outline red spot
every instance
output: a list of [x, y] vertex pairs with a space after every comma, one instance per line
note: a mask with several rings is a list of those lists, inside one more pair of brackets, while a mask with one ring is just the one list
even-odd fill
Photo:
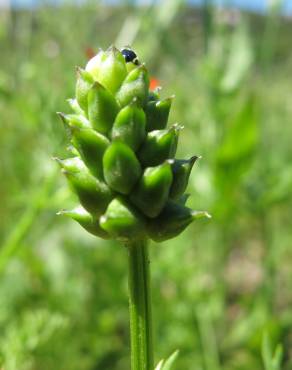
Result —
[[85, 52], [86, 56], [88, 60], [94, 57], [96, 54], [93, 48], [91, 47], [86, 47]]
[[150, 90], [154, 90], [156, 87], [160, 86], [160, 84], [159, 80], [153, 77], [151, 77], [150, 80], [150, 87], [149, 85]]

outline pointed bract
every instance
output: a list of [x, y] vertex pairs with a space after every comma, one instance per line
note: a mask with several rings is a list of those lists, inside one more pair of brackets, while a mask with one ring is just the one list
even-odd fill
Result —
[[62, 121], [65, 127], [66, 131], [70, 134], [72, 133], [72, 129], [77, 128], [91, 128], [90, 123], [87, 119], [87, 118], [82, 115], [78, 114], [65, 114], [60, 112], [56, 113], [58, 114]]
[[181, 127], [177, 125], [173, 125], [170, 129], [162, 130], [156, 130], [151, 132], [147, 135], [146, 139], [138, 153], [138, 157], [144, 167], [155, 166], [162, 163], [167, 159], [172, 159], [174, 156], [176, 151], [178, 139], [178, 134]]
[[87, 99], [88, 95], [88, 93], [94, 81], [92, 77], [89, 73], [84, 70], [80, 68], [77, 68], [77, 74], [78, 74], [76, 86], [76, 99], [79, 105], [85, 113], [86, 117], [87, 115], [88, 103]]
[[209, 213], [202, 211], [194, 211], [178, 203], [172, 201], [168, 201], [165, 207], [158, 217], [151, 220], [148, 224], [148, 231], [150, 238], [157, 242], [161, 242], [175, 237], [185, 230], [185, 229], [190, 223], [196, 219], [201, 218], [210, 218]]
[[108, 185], [114, 190], [120, 193], [125, 194], [129, 194], [138, 180], [142, 172], [139, 162], [136, 157], [134, 152], [126, 145], [120, 142], [113, 142], [107, 149], [104, 155], [103, 159], [103, 163], [104, 177]]
[[138, 105], [136, 101], [133, 101], [119, 112], [116, 118], [112, 128], [111, 137], [113, 141], [120, 141], [128, 145], [132, 150], [136, 151], [141, 145], [144, 140], [146, 135], [145, 128], [145, 116], [144, 112]]
[[161, 165], [154, 167], [150, 167], [145, 170], [141, 178], [131, 194], [130, 199], [135, 206], [148, 217], [153, 218], [157, 216], [162, 210], [165, 205], [168, 198], [169, 192], [170, 187], [172, 182], [172, 172], [170, 163], [167, 161]]
[[84, 229], [93, 235], [104, 239], [109, 239], [110, 237], [108, 233], [100, 227], [99, 221], [98, 219], [94, 219], [92, 215], [86, 211], [83, 207], [80, 206], [72, 210], [63, 210], [59, 212], [58, 211], [58, 215], [64, 215], [70, 217], [74, 220], [78, 222]]
[[77, 101], [77, 99], [67, 99], [67, 101], [69, 105], [74, 112], [75, 113], [79, 115], [85, 114], [84, 113], [84, 112], [80, 106], [79, 105]]
[[116, 95], [118, 103], [123, 107], [130, 103], [136, 98], [140, 105], [143, 106], [147, 103], [149, 84], [149, 79], [147, 71], [144, 65], [141, 65], [130, 72], [127, 76]]
[[127, 75], [126, 64], [124, 58], [119, 50], [114, 47], [110, 47], [105, 53], [100, 68], [98, 77], [98, 81], [107, 89], [113, 94], [115, 94], [122, 84]]
[[76, 129], [73, 133], [71, 140], [74, 146], [78, 151], [81, 157], [88, 168], [93, 175], [99, 179], [103, 179], [103, 170], [102, 161], [104, 153], [107, 148], [110, 144], [109, 140], [106, 137], [92, 129]]
[[95, 81], [98, 81], [100, 74], [101, 67], [103, 62], [106, 57], [106, 53], [102, 50], [100, 49], [98, 53], [92, 58], [89, 60], [85, 68], [85, 69], [92, 77]]
[[104, 183], [98, 180], [93, 176], [90, 173], [86, 168], [79, 171], [72, 172], [65, 164], [64, 167], [64, 173], [67, 179], [69, 184], [73, 191], [78, 197], [80, 202], [85, 209], [89, 212], [95, 216], [101, 215], [105, 210], [112, 199], [113, 198], [113, 194], [110, 188]]
[[146, 120], [146, 128], [147, 132], [153, 131], [154, 130], [158, 130], [165, 129], [167, 123], [171, 105], [173, 98], [174, 97], [171, 97], [166, 99], [157, 101], [153, 100], [148, 102], [145, 108]]
[[173, 182], [171, 186], [170, 193], [170, 197], [174, 199], [177, 199], [183, 194], [187, 187], [191, 171], [195, 162], [196, 162], [199, 157], [198, 156], [194, 156], [187, 160], [177, 160], [175, 159], [172, 165], [173, 178]]
[[99, 83], [95, 82], [92, 86], [88, 93], [88, 117], [91, 124], [94, 129], [103, 134], [107, 134], [111, 129], [116, 116], [119, 110], [117, 103], [113, 95], [107, 90]]
[[76, 157], [69, 158], [65, 159], [60, 159], [56, 157], [52, 158], [57, 161], [57, 162], [63, 170], [68, 171], [66, 172], [76, 173], [87, 170], [86, 169], [86, 167], [81, 159], [81, 158], [76, 156]]

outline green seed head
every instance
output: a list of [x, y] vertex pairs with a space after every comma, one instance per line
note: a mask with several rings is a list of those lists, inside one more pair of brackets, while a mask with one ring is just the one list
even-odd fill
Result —
[[123, 241], [150, 238], [156, 241], [161, 241], [172, 238], [179, 234], [196, 218], [207, 216], [206, 212], [194, 212], [184, 205], [189, 195], [184, 194], [193, 165], [198, 157], [193, 157], [189, 160], [175, 160], [179, 131], [183, 128], [177, 124], [167, 128], [168, 117], [173, 97], [161, 98], [159, 91], [149, 91], [149, 75], [145, 65], [126, 60], [120, 51], [113, 46], [105, 51], [101, 50], [87, 64], [85, 69], [77, 68], [76, 98], [68, 100], [72, 113], [68, 114], [59, 113], [69, 137], [74, 157], [63, 160], [57, 159], [65, 175], [72, 190], [77, 196], [81, 205], [71, 211], [59, 212], [72, 218], [91, 234], [106, 239], [112, 238]]

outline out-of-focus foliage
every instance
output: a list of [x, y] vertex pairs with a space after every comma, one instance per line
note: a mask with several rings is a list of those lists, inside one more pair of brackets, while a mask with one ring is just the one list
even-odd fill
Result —
[[74, 223], [55, 216], [58, 210], [75, 204], [51, 157], [68, 155], [63, 149], [67, 138], [54, 111], [66, 111], [66, 99], [73, 96], [75, 77], [74, 65], [85, 65], [87, 48], [132, 45], [164, 88], [163, 95], [176, 94], [170, 119], [186, 126], [181, 135], [180, 155], [185, 158], [195, 154], [204, 156], [194, 170], [189, 185], [190, 207], [207, 209], [214, 216], [210, 222], [198, 222], [177, 239], [152, 247], [152, 267], [156, 363], [179, 347], [180, 353], [172, 368], [196, 370], [289, 370], [292, 366], [292, 286], [291, 207], [292, 203], [291, 98], [292, 56], [290, 19], [279, 18], [276, 7], [265, 17], [213, 9], [207, 0], [204, 9], [187, 8], [183, 1], [166, 0], [156, 6], [136, 8], [131, 6], [107, 7], [91, 3], [81, 7], [65, 6], [53, 8], [45, 6], [31, 10], [1, 10], [0, 35], [0, 156], [1, 160], [0, 205], [0, 362], [4, 370], [106, 370], [123, 370], [129, 368], [129, 358], [126, 251], [116, 244], [91, 237]]

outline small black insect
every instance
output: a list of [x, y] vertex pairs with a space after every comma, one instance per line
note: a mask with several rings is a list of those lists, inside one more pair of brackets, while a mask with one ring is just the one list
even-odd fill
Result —
[[125, 59], [126, 63], [132, 62], [137, 65], [139, 64], [139, 62], [136, 54], [133, 50], [129, 49], [123, 49], [121, 52]]

